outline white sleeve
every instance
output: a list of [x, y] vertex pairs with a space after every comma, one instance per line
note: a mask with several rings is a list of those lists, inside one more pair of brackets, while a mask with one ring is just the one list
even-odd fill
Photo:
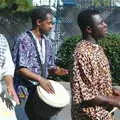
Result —
[[6, 39], [7, 49], [6, 47], [7, 50], [5, 52], [5, 59], [3, 67], [3, 76], [9, 75], [14, 76], [14, 70], [15, 68], [14, 63], [13, 63], [11, 54], [9, 46], [7, 41]]

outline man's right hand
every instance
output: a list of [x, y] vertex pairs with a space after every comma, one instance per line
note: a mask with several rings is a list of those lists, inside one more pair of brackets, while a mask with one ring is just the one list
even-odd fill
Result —
[[39, 82], [41, 87], [49, 93], [54, 94], [55, 92], [49, 80], [46, 79], [35, 73], [30, 71], [29, 69], [25, 68], [20, 68], [18, 71], [18, 73], [26, 78], [27, 78], [31, 80]]
[[111, 99], [108, 100], [111, 106], [112, 104], [113, 106], [114, 107], [118, 107], [120, 110], [120, 96], [112, 96], [111, 98], [113, 99], [109, 100]]
[[41, 87], [46, 91], [51, 94], [55, 94], [55, 91], [51, 83], [48, 79], [42, 78], [41, 78], [39, 82]]

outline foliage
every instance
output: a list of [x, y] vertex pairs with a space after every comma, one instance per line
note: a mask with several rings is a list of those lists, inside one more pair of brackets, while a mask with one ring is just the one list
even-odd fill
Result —
[[120, 34], [111, 34], [113, 33], [110, 34], [105, 38], [101, 41], [100, 40], [100, 45], [102, 45], [105, 49], [105, 51], [108, 57], [110, 63], [112, 78], [113, 76], [113, 82], [120, 84]]
[[14, 12], [29, 12], [27, 11], [32, 10], [30, 9], [34, 6], [32, 4], [32, 0], [0, 0], [0, 11]]
[[110, 4], [110, 0], [92, 0], [93, 5], [98, 6], [109, 6]]
[[73, 55], [74, 49], [76, 45], [80, 40], [80, 36], [73, 36], [73, 37], [65, 39], [58, 52], [57, 57], [61, 60], [56, 63], [58, 66], [59, 66], [69, 70], [70, 74], [70, 75], [63, 76], [59, 77], [58, 76], [54, 76], [52, 77], [56, 80], [60, 80], [69, 81], [70, 80], [70, 76], [72, 72], [71, 69], [72, 71], [73, 59]]
[[[113, 79], [113, 83], [114, 82], [118, 84], [119, 83], [120, 85], [120, 34], [110, 34], [107, 36], [102, 40], [100, 40], [99, 44], [105, 48], [105, 52], [108, 57], [109, 61], [110, 61], [111, 71]], [[72, 70], [73, 60], [73, 55], [72, 57], [74, 50], [74, 49], [76, 45], [76, 43], [80, 41], [80, 37], [78, 36], [70, 38], [69, 38], [65, 40], [60, 49], [58, 53], [58, 56], [61, 60], [62, 61], [57, 64], [60, 65], [60, 66], [65, 68], [71, 71]], [[66, 76], [59, 78], [66, 81], [68, 81], [69, 80], [71, 76], [69, 75], [70, 76]]]
[[74, 49], [76, 46], [76, 45], [80, 40], [80, 36], [75, 36], [64, 40], [64, 42], [61, 46], [58, 52], [58, 58], [62, 58], [62, 61], [58, 64], [62, 67], [66, 67], [66, 69], [72, 68], [70, 66], [73, 62], [73, 55]]

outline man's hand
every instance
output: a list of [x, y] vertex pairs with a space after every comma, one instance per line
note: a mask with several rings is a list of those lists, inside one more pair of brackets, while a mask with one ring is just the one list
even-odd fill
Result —
[[116, 88], [113, 88], [113, 95], [118, 96], [120, 96], [120, 90]]
[[62, 76], [63, 75], [67, 75], [69, 73], [68, 70], [63, 68], [57, 67], [56, 71], [55, 69], [55, 74], [58, 75]]
[[67, 69], [62, 68], [58, 67], [53, 68], [55, 67], [51, 68], [49, 71], [50, 74], [54, 74], [62, 76], [63, 75], [67, 75], [69, 73]]
[[14, 99], [17, 104], [20, 104], [19, 100], [14, 88], [13, 83], [13, 79], [11, 75], [7, 75], [3, 77], [5, 78], [4, 79], [6, 83], [8, 94]]
[[19, 99], [14, 89], [13, 85], [9, 85], [8, 87], [7, 85], [7, 90], [9, 95], [14, 99], [17, 104], [20, 104]]
[[40, 85], [43, 89], [49, 93], [54, 94], [55, 92], [55, 91], [50, 81], [46, 79], [41, 77], [40, 81]]
[[120, 96], [111, 96], [112, 99], [110, 100], [111, 99], [108, 100], [111, 106], [112, 104], [114, 108], [115, 107], [116, 107], [120, 109]]

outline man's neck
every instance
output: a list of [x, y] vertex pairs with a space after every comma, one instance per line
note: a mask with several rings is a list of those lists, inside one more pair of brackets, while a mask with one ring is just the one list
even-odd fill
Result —
[[35, 36], [38, 40], [41, 40], [41, 37], [42, 35], [38, 29], [33, 29], [32, 31]]
[[87, 36], [82, 38], [85, 40], [95, 44], [97, 43], [96, 39], [94, 38], [90, 35]]

